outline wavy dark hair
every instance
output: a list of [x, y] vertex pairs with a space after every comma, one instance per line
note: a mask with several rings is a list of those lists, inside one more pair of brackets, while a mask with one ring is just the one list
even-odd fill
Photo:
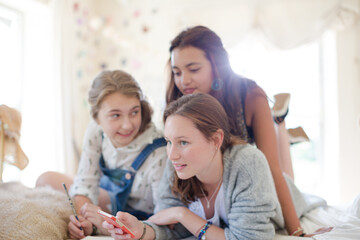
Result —
[[[192, 121], [196, 128], [203, 134], [206, 139], [210, 141], [215, 133], [220, 129], [224, 132], [224, 137], [220, 149], [222, 153], [228, 148], [236, 144], [241, 144], [245, 142], [231, 135], [227, 115], [223, 107], [215, 98], [208, 94], [202, 93], [197, 93], [184, 96], [175, 101], [171, 102], [167, 107], [164, 113], [163, 119], [165, 123], [168, 117], [176, 115], [184, 117]], [[172, 192], [180, 197], [181, 201], [187, 204], [195, 200], [196, 197], [203, 197], [200, 187], [201, 183], [195, 176], [185, 180], [179, 179], [175, 171], [172, 187]]]
[[[219, 36], [215, 32], [204, 26], [196, 26], [187, 29], [181, 32], [171, 41], [171, 45], [169, 49], [170, 53], [176, 48], [182, 49], [191, 46], [199, 49], [204, 52], [206, 57], [211, 64], [213, 76], [223, 82], [223, 87], [217, 91], [212, 90], [209, 94], [215, 97], [223, 106], [229, 118], [229, 123], [231, 127], [231, 132], [235, 135], [239, 135], [240, 128], [239, 130], [236, 122], [237, 114], [239, 110], [238, 102], [245, 102], [245, 93], [247, 89], [256, 86], [255, 82], [244, 78], [234, 73], [231, 67], [228, 55]], [[183, 95], [177, 87], [174, 78], [174, 74], [171, 69], [171, 60], [170, 58], [167, 65], [169, 77], [166, 93], [166, 103], [168, 104], [177, 99]]]

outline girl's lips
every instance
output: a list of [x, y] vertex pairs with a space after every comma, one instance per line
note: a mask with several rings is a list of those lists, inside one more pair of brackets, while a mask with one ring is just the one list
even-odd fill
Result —
[[186, 88], [188, 89], [184, 89], [184, 93], [185, 95], [188, 94], [192, 94], [195, 90], [195, 88]]
[[185, 164], [173, 164], [174, 167], [176, 171], [180, 171], [184, 169], [187, 165]]
[[132, 135], [133, 131], [129, 132], [131, 133], [124, 134], [118, 133], [118, 135], [120, 135], [122, 137], [128, 137]]

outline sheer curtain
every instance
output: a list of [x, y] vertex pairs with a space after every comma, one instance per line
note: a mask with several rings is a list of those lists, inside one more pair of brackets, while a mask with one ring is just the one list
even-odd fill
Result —
[[49, 5], [52, 10], [54, 26], [54, 39], [55, 71], [56, 73], [54, 81], [55, 80], [59, 102], [57, 104], [57, 116], [62, 124], [59, 133], [61, 141], [61, 144], [58, 150], [61, 157], [61, 165], [58, 171], [70, 174], [75, 174], [77, 169], [79, 159], [78, 150], [74, 143], [74, 119], [78, 117], [76, 111], [74, 111], [73, 105], [75, 105], [73, 97], [76, 90], [73, 83], [74, 81], [74, 56], [76, 52], [76, 49], [74, 45], [74, 25], [72, 11], [74, 1], [53, 0]]
[[222, 36], [227, 46], [238, 42], [251, 31], [256, 31], [260, 32], [262, 37], [274, 47], [281, 49], [290, 49], [315, 40], [319, 38], [327, 28], [343, 28], [351, 25], [359, 20], [359, 12], [354, 11], [354, 4], [357, 8], [357, 1], [347, 0], [232, 0], [222, 1], [210, 0], [205, 3], [201, 1], [195, 3], [184, 1], [171, 3], [176, 6], [173, 14], [173, 19], [178, 19], [176, 25], [182, 29], [185, 26], [191, 26], [197, 24], [202, 24], [211, 28], [221, 36]]

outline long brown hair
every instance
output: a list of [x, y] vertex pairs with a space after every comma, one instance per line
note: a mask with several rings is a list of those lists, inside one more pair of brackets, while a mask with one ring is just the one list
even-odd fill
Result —
[[[169, 116], [178, 115], [186, 118], [192, 121], [196, 128], [203, 134], [206, 139], [210, 141], [217, 130], [221, 129], [224, 133], [223, 141], [220, 149], [222, 153], [228, 148], [235, 144], [244, 143], [243, 141], [231, 135], [227, 116], [225, 111], [221, 104], [213, 97], [211, 95], [203, 93], [198, 93], [196, 94], [186, 95], [170, 103], [165, 110], [163, 119], [165, 123]], [[195, 176], [189, 179], [181, 180], [174, 171], [174, 177], [172, 190], [174, 194], [178, 194], [182, 201], [187, 204], [190, 202], [195, 200], [195, 197], [199, 197], [203, 196], [200, 187], [200, 182]]]
[[139, 130], [139, 134], [145, 131], [151, 121], [151, 116], [153, 111], [150, 105], [146, 99], [137, 81], [129, 74], [123, 71], [119, 70], [115, 70], [113, 71], [104, 71], [99, 74], [93, 81], [91, 88], [88, 95], [88, 100], [91, 107], [91, 113], [92, 117], [96, 120], [103, 100], [105, 97], [113, 93], [118, 92], [126, 96], [131, 97], [135, 97], [140, 100], [141, 110], [141, 124]]
[[[239, 110], [238, 102], [244, 102], [246, 89], [256, 86], [256, 83], [252, 81], [245, 81], [248, 80], [234, 73], [231, 67], [228, 55], [219, 36], [214, 32], [208, 28], [203, 26], [194, 26], [196, 27], [189, 28], [181, 32], [173, 39], [169, 50], [170, 54], [176, 48], [180, 49], [191, 46], [199, 49], [204, 52], [206, 57], [211, 64], [213, 76], [223, 82], [223, 87], [218, 91], [213, 90], [209, 93], [217, 99], [223, 106], [228, 116], [231, 131], [234, 135], [238, 135], [239, 131], [238, 126], [236, 123], [237, 114]], [[170, 58], [167, 65], [169, 73], [169, 79], [166, 92], [166, 103], [168, 104], [177, 99], [183, 95], [175, 84], [174, 74], [171, 70], [171, 60]]]

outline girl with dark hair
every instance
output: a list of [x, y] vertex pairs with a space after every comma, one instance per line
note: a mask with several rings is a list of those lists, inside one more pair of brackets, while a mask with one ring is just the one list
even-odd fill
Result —
[[223, 106], [229, 119], [231, 133], [250, 143], [254, 143], [264, 154], [269, 164], [284, 217], [287, 231], [290, 235], [299, 235], [303, 234], [298, 216], [295, 209], [283, 172], [293, 177], [291, 158], [287, 133], [283, 119], [288, 111], [280, 111], [282, 115], [276, 117], [277, 124], [274, 124], [272, 113], [268, 103], [268, 99], [264, 91], [253, 81], [240, 76], [234, 73], [230, 65], [229, 58], [220, 38], [215, 32], [203, 26], [196, 26], [185, 30], [175, 37], [171, 43], [170, 51], [169, 70], [170, 78], [166, 94], [166, 100], [168, 104], [184, 95], [201, 92], [214, 96]]

